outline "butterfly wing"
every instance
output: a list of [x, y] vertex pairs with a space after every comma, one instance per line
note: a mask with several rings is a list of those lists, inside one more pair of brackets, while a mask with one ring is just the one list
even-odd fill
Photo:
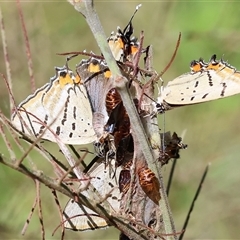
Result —
[[67, 204], [65, 208], [63, 213], [64, 225], [65, 228], [77, 231], [83, 231], [99, 229], [108, 227], [108, 225], [106, 221], [92, 210], [75, 202], [75, 201], [71, 199]]
[[96, 138], [94, 130], [92, 126], [92, 109], [84, 86], [80, 83], [80, 79], [74, 76], [73, 72], [65, 67], [61, 68], [56, 68], [56, 77], [51, 78], [50, 82], [39, 89], [20, 104], [15, 112], [12, 116], [12, 121], [16, 128], [28, 135], [35, 135], [36, 137], [42, 134], [41, 138], [56, 142], [55, 134], [59, 137], [62, 142], [66, 144], [86, 144], [94, 141]]
[[158, 102], [164, 102], [171, 107], [178, 106], [194, 104], [205, 102], [222, 98], [234, 95], [240, 93], [240, 72], [236, 71], [236, 69], [228, 64], [222, 60], [216, 60], [215, 54], [208, 63], [203, 62], [203, 60], [196, 61], [192, 61], [191, 66], [191, 72], [184, 74], [169, 82], [160, 95]]
[[87, 60], [82, 60], [78, 66], [77, 64], [77, 72], [80, 77], [84, 83], [85, 88], [86, 86], [87, 93], [89, 97], [93, 111], [93, 126], [96, 133], [99, 138], [102, 135], [104, 131], [103, 129], [108, 119], [108, 116], [106, 108], [106, 103], [105, 99], [108, 92], [113, 86], [113, 82], [111, 78], [111, 73], [109, 69], [106, 64], [105, 60], [100, 60], [96, 58], [92, 57]]
[[[95, 163], [88, 173], [91, 179], [90, 181], [95, 190], [102, 199], [93, 199], [97, 202], [108, 201], [111, 207], [111, 210], [118, 212], [120, 207], [120, 203], [121, 195], [118, 186], [118, 181], [120, 172], [120, 168], [117, 168], [113, 178], [110, 172], [112, 167], [114, 167], [114, 160], [111, 165], [106, 166], [105, 163]], [[64, 218], [64, 227], [69, 229], [81, 231], [103, 228], [107, 227], [108, 223], [96, 213], [92, 210], [82, 205], [80, 205], [72, 200], [69, 200], [64, 210], [63, 216]], [[87, 192], [90, 190], [86, 190], [81, 193], [88, 198], [90, 194]]]

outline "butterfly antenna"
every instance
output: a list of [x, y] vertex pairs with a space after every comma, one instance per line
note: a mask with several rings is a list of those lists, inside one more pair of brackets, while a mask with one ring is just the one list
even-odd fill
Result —
[[[165, 134], [163, 134], [162, 141], [162, 151], [164, 155], [165, 153]], [[166, 121], [165, 116], [165, 111], [163, 114], [163, 133], [165, 133], [166, 127], [166, 123], [165, 125]]]
[[82, 51], [75, 51], [69, 52], [59, 53], [55, 53], [60, 56], [65, 56], [72, 55], [68, 57], [71, 58], [75, 57], [79, 55], [81, 55], [89, 57], [94, 57], [98, 59], [104, 59], [104, 57], [99, 55], [94, 54], [92, 51], [90, 53], [86, 52], [86, 50]]
[[139, 9], [142, 5], [143, 4], [138, 4], [140, 5], [137, 5], [133, 14], [129, 21], [129, 22], [123, 31], [123, 35], [128, 36], [126, 37], [130, 37], [131, 36], [133, 32], [132, 21], [135, 15]]
[[69, 69], [68, 62], [73, 58], [79, 55], [80, 54], [75, 53], [77, 54], [70, 55], [72, 56], [67, 56], [66, 59], [66, 64], [65, 64], [67, 69]]
[[210, 162], [206, 167], [204, 172], [203, 174], [197, 190], [194, 197], [192, 202], [188, 213], [182, 229], [182, 232], [178, 239], [181, 240], [183, 239], [184, 234], [186, 231], [187, 226], [190, 218], [191, 213], [194, 207], [194, 205], [199, 195], [203, 184], [205, 180], [206, 176], [208, 172], [209, 167], [211, 164]]
[[147, 97], [152, 101], [156, 103], [158, 102], [151, 97], [145, 93], [142, 94]]
[[140, 8], [142, 5], [143, 4], [138, 4], [140, 5], [137, 5], [133, 14], [128, 24], [129, 24], [133, 21], [132, 20], [137, 12]]

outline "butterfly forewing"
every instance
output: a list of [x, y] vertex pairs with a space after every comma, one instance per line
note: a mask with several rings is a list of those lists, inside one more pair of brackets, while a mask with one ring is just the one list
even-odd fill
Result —
[[31, 95], [18, 106], [16, 111], [12, 116], [12, 122], [18, 130], [22, 131], [28, 135], [34, 135], [37, 137], [42, 134], [41, 138], [56, 142], [55, 134], [57, 135], [62, 142], [66, 144], [86, 144], [94, 141], [96, 138], [94, 130], [92, 126], [92, 109], [84, 86], [80, 83], [80, 79], [73, 74], [73, 72], [66, 67], [61, 68], [56, 68], [56, 76], [50, 79], [50, 83], [48, 83]]

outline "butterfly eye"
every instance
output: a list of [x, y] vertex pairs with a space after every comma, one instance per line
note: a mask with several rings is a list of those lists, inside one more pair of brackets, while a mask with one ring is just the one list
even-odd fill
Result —
[[59, 75], [64, 78], [66, 77], [67, 73], [66, 71], [61, 71]]

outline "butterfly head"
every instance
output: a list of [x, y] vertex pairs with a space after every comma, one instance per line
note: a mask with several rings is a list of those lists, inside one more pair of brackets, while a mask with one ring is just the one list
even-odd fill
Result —
[[139, 49], [139, 43], [137, 38], [132, 36], [132, 35], [134, 31], [132, 23], [132, 20], [138, 10], [141, 6], [141, 4], [137, 6], [135, 11], [126, 27], [125, 27], [123, 31], [122, 31], [120, 27], [117, 28], [117, 33], [112, 32], [110, 36], [107, 40], [110, 48], [116, 61], [120, 61], [124, 62], [127, 61], [131, 61]]

